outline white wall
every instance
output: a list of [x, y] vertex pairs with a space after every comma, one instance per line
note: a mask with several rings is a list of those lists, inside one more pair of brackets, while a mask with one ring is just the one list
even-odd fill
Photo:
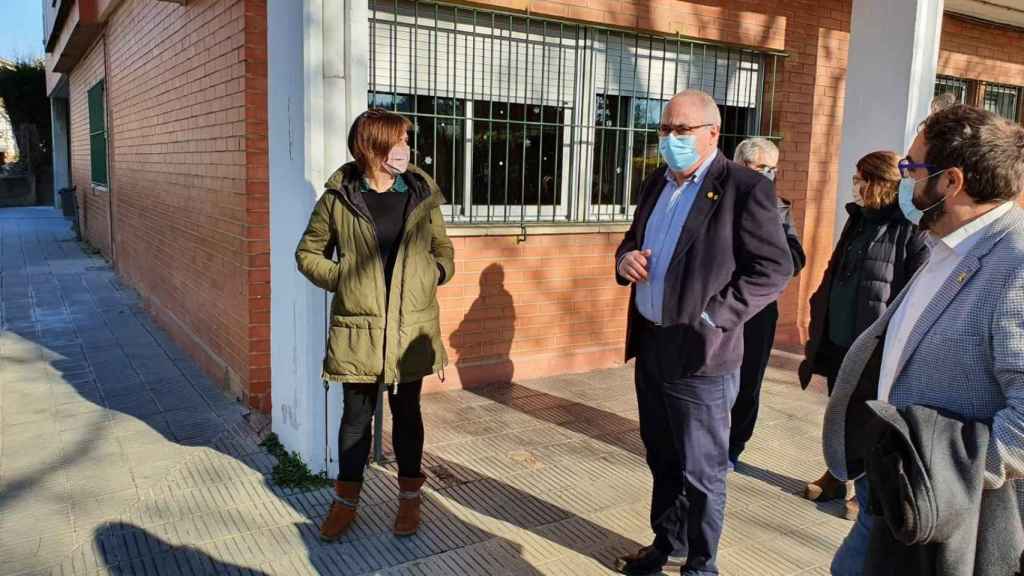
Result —
[[851, 36], [840, 156], [835, 242], [846, 219], [845, 204], [852, 200], [851, 179], [856, 172], [855, 163], [864, 155], [876, 150], [891, 149], [903, 156], [916, 134], [918, 124], [926, 118], [933, 94], [943, 11], [943, 0], [854, 0], [851, 24]]
[[[325, 426], [323, 385], [320, 379], [325, 337], [326, 295], [297, 272], [293, 252], [327, 178], [346, 158], [346, 129], [355, 114], [366, 108], [366, 0], [268, 0], [268, 118], [269, 124], [271, 275], [272, 428], [289, 450], [297, 451], [313, 471], [323, 470]], [[336, 461], [336, 438], [341, 406], [340, 387], [334, 384], [328, 401], [327, 430], [331, 451]], [[345, 37], [355, 38], [354, 50], [346, 50]], [[347, 78], [361, 76], [361, 80], [348, 83]], [[330, 466], [329, 474], [336, 474], [336, 463]], [[362, 40], [351, 30], [362, 30]]]
[[60, 189], [71, 186], [70, 173], [69, 144], [69, 103], [67, 98], [53, 97], [50, 101], [51, 111], [52, 143], [54, 194], [54, 206], [60, 208], [62, 205], [59, 193]]

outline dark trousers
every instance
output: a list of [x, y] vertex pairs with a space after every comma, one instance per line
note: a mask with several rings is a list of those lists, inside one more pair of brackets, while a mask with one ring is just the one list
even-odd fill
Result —
[[636, 364], [636, 386], [641, 436], [645, 446], [647, 461], [653, 477], [653, 493], [651, 511], [651, 525], [655, 535], [654, 545], [666, 553], [687, 556], [686, 574], [717, 574], [716, 553], [724, 522], [730, 409], [738, 387], [739, 371], [723, 376], [694, 376], [668, 382], [661, 379], [652, 344], [643, 342]]
[[779, 315], [777, 304], [771, 303], [747, 322], [744, 327], [744, 352], [740, 374], [740, 387], [738, 396], [732, 410], [732, 424], [729, 442], [729, 457], [733, 462], [737, 461], [753, 433], [757, 419], [763, 378], [770, 358], [775, 336], [775, 330]]
[[[338, 441], [339, 447], [339, 481], [362, 481], [371, 446], [371, 425], [376, 407], [378, 390], [377, 385], [343, 384], [344, 405]], [[422, 380], [399, 384], [397, 394], [389, 389], [388, 398], [392, 416], [392, 440], [400, 477], [417, 478], [422, 476], [421, 468], [424, 437], [424, 430], [420, 406]]]

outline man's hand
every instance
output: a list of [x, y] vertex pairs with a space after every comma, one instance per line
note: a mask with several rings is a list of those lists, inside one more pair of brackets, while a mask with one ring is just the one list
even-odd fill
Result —
[[637, 283], [646, 281], [648, 277], [648, 259], [652, 253], [650, 248], [642, 251], [636, 250], [627, 253], [620, 259], [617, 272], [623, 277], [627, 278], [631, 283]]

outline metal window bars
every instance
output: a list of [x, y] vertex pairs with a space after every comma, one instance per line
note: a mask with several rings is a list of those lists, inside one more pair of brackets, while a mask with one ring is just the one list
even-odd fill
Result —
[[404, 0], [371, 0], [369, 105], [399, 111], [414, 121], [410, 138], [414, 162], [433, 176], [447, 197], [446, 217], [454, 223], [505, 224], [607, 222], [630, 220], [640, 183], [659, 165], [657, 124], [664, 106], [674, 93], [687, 88], [700, 88], [716, 97], [723, 119], [720, 147], [729, 156], [741, 140], [754, 135], [775, 138], [775, 87], [783, 55], [656, 35], [439, 3]]
[[967, 102], [969, 85], [968, 81], [960, 78], [945, 76], [937, 76], [935, 82], [934, 95], [937, 96], [947, 93], [951, 93], [955, 96], [957, 103], [963, 104]]
[[1019, 122], [1021, 88], [1016, 86], [1003, 85], [990, 83], [985, 83], [984, 88], [983, 107], [987, 110], [1014, 122]]

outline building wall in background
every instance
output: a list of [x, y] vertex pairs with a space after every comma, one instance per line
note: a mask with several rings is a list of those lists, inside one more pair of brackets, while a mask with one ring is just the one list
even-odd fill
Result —
[[[266, 140], [266, 0], [194, 0], [184, 5], [153, 0], [125, 0], [110, 13], [100, 40], [70, 74], [72, 174], [83, 201], [85, 238], [113, 260], [117, 271], [140, 292], [146, 305], [214, 379], [255, 408], [269, 411], [269, 248]], [[104, 191], [90, 184], [87, 91], [99, 78], [106, 78], [108, 113], [109, 185]]]
[[90, 136], [88, 91], [105, 78], [105, 44], [101, 38], [86, 54], [69, 75], [70, 139], [72, 183], [77, 189], [80, 226], [85, 239], [107, 258], [111, 258], [110, 223], [110, 187], [93, 186], [90, 147]]

